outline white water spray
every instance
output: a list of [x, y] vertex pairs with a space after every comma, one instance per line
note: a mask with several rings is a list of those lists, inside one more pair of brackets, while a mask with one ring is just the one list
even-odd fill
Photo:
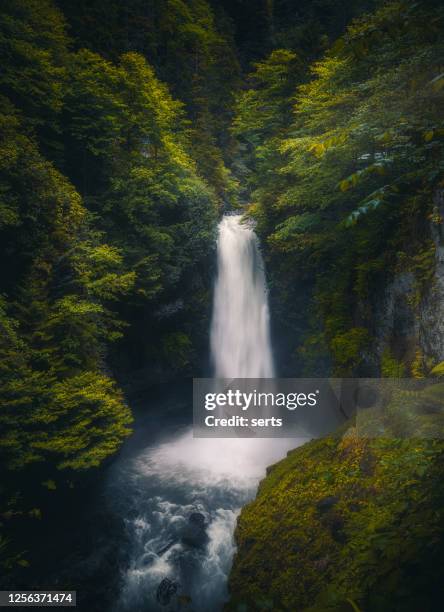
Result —
[[[177, 594], [191, 598], [193, 610], [197, 612], [220, 611], [228, 597], [227, 581], [235, 548], [233, 534], [240, 509], [254, 496], [259, 481], [265, 474], [266, 467], [285, 456], [287, 451], [300, 444], [303, 440], [248, 438], [194, 438], [191, 427], [187, 426], [158, 441], [151, 442], [136, 456], [122, 462], [113, 479], [113, 485], [121, 495], [115, 495], [122, 505], [130, 544], [130, 562], [123, 576], [123, 586], [115, 612], [157, 612], [166, 609], [159, 601], [158, 588], [167, 579], [172, 589], [177, 589]], [[216, 378], [269, 378], [274, 376], [269, 327], [269, 314], [263, 264], [256, 237], [252, 228], [241, 223], [241, 216], [225, 216], [220, 223], [218, 243], [218, 273], [215, 289], [211, 337], [211, 348]], [[189, 520], [193, 513], [199, 513], [205, 520], [207, 540], [200, 545], [190, 546], [183, 534], [189, 530]], [[175, 592], [167, 609], [180, 609]]]
[[262, 258], [258, 246], [257, 238], [252, 228], [241, 222], [241, 215], [223, 217], [219, 226], [218, 249], [218, 274], [215, 288], [213, 316], [211, 330], [211, 352], [214, 365], [216, 378], [270, 378], [274, 376], [274, 372], [269, 329], [269, 312]]

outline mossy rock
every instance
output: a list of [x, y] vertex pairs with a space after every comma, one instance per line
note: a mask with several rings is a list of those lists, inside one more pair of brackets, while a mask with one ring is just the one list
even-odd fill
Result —
[[439, 609], [442, 595], [442, 578], [444, 574], [444, 484], [443, 473], [444, 442], [437, 440], [362, 439], [352, 427], [340, 435], [313, 441], [289, 453], [288, 457], [274, 466], [260, 485], [256, 499], [242, 510], [235, 535], [238, 547], [229, 581], [231, 598], [226, 611], [287, 610], [293, 612], [399, 612], [426, 612]]

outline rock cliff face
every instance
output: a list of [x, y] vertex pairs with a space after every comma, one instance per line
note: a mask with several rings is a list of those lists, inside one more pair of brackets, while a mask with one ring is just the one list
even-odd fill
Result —
[[436, 190], [434, 198], [435, 211], [433, 216], [440, 221], [432, 223], [430, 229], [433, 272], [425, 286], [419, 287], [417, 276], [410, 270], [399, 271], [376, 299], [374, 307], [374, 325], [373, 334], [375, 341], [371, 350], [365, 357], [365, 370], [373, 375], [379, 375], [379, 368], [385, 351], [389, 350], [397, 361], [411, 366], [418, 359], [424, 374], [439, 362], [444, 361], [444, 228], [442, 224], [444, 217], [444, 190]]
[[[432, 226], [432, 238], [435, 245], [436, 260], [436, 265], [433, 285], [429, 293], [423, 303], [420, 309], [419, 334], [419, 341], [425, 355], [438, 362], [444, 361], [444, 227], [441, 220], [441, 224]], [[444, 190], [440, 189], [435, 192], [434, 202], [436, 211], [440, 219], [444, 221]]]
[[375, 327], [374, 331], [375, 343], [372, 351], [368, 356], [366, 361], [373, 366], [372, 371], [377, 372], [383, 354], [388, 348], [393, 351], [398, 361], [409, 362], [413, 360], [419, 339], [419, 324], [413, 307], [411, 303], [414, 295], [414, 276], [410, 271], [398, 275], [386, 288], [376, 308], [375, 317]]

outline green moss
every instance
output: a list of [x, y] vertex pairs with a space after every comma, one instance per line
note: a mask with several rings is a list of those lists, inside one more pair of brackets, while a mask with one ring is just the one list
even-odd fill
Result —
[[305, 444], [272, 468], [260, 486], [256, 500], [245, 507], [240, 516], [236, 532], [238, 548], [229, 583], [232, 598], [227, 610], [238, 610], [241, 603], [249, 610], [264, 609], [264, 601], [273, 601], [272, 610], [324, 612], [329, 610], [406, 611], [431, 610], [439, 573], [443, 570], [444, 560], [439, 548], [444, 539], [442, 512], [444, 489], [438, 467], [444, 451], [442, 441], [369, 439], [359, 438], [352, 426], [340, 437], [332, 436]]
[[410, 367], [413, 378], [423, 378], [426, 376], [426, 372], [425, 359], [422, 351], [418, 348], [415, 353], [415, 356], [412, 362]]
[[396, 359], [392, 354], [389, 348], [386, 348], [383, 352], [381, 358], [381, 373], [382, 377], [387, 378], [402, 378], [406, 376], [406, 369], [404, 364]]
[[331, 342], [331, 349], [336, 367], [336, 375], [346, 375], [354, 370], [361, 361], [365, 350], [369, 348], [371, 340], [369, 332], [364, 328], [359, 327], [354, 327], [343, 333], [336, 335]]

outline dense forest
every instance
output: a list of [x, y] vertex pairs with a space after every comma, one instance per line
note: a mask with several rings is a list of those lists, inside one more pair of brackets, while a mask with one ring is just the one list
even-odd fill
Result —
[[[38, 555], [22, 538], [41, 527], [67, 499], [77, 503], [85, 487], [113, 457], [131, 432], [131, 401], [143, 388], [207, 372], [209, 323], [217, 222], [224, 211], [239, 209], [255, 222], [265, 258], [279, 373], [284, 376], [354, 376], [425, 377], [444, 373], [442, 226], [444, 207], [444, 10], [439, 0], [127, 0], [5, 0], [0, 10], [0, 119], [1, 125], [0, 164], [0, 454], [1, 458], [0, 561], [2, 573], [23, 584]], [[312, 574], [326, 569], [310, 564], [307, 591], [286, 596], [293, 574], [274, 585], [284, 609], [359, 610], [353, 599], [350, 608], [333, 607], [350, 590], [372, 610], [430, 610], [429, 601], [411, 608], [365, 599], [372, 583], [356, 589], [349, 574], [337, 588], [335, 598], [310, 609], [320, 588]], [[416, 490], [429, 519], [429, 529], [416, 535], [442, 544], [442, 444], [424, 445], [416, 451], [429, 462], [417, 476], [428, 481]], [[236, 601], [249, 600], [264, 591], [264, 574], [274, 573], [272, 566], [252, 570], [255, 538], [241, 520], [238, 537], [242, 547], [231, 585]], [[389, 452], [383, 444], [369, 451], [373, 459], [386, 452], [395, 466], [388, 488], [400, 485], [399, 466], [405, 457], [406, 474], [418, 464], [404, 447]], [[319, 450], [320, 475], [343, 470], [330, 442]], [[351, 474], [365, 450], [343, 448], [350, 488], [356, 485]], [[317, 447], [301, 459], [311, 470]], [[430, 558], [442, 568], [442, 557], [433, 549]], [[272, 495], [265, 484], [258, 502]], [[387, 555], [391, 564], [399, 536]], [[395, 505], [393, 489], [383, 500]], [[342, 543], [339, 537], [331, 548], [331, 557]], [[408, 572], [392, 580], [408, 580]], [[418, 501], [412, 492], [407, 505]], [[261, 543], [257, 555], [267, 554]]]
[[[442, 356], [442, 347], [432, 342], [425, 356], [420, 345], [399, 341], [375, 347], [378, 334], [377, 306], [382, 300], [381, 290], [400, 272], [412, 274], [411, 300], [418, 308], [435, 270], [436, 246], [432, 239], [433, 227], [439, 231], [443, 150], [442, 131], [442, 47], [440, 37], [442, 12], [425, 3], [386, 3], [373, 15], [355, 20], [322, 58], [309, 66], [310, 75], [301, 78], [301, 59], [299, 53], [276, 49], [249, 74], [252, 85], [239, 99], [232, 129], [248, 153], [244, 179], [251, 191], [252, 213], [266, 242], [278, 309], [282, 309], [293, 356], [286, 372], [303, 371], [312, 375], [330, 371], [338, 375], [378, 375], [383, 369], [386, 375], [402, 371], [407, 375], [426, 375]], [[398, 335], [408, 335], [399, 323]], [[295, 80], [303, 81], [295, 90]]]

